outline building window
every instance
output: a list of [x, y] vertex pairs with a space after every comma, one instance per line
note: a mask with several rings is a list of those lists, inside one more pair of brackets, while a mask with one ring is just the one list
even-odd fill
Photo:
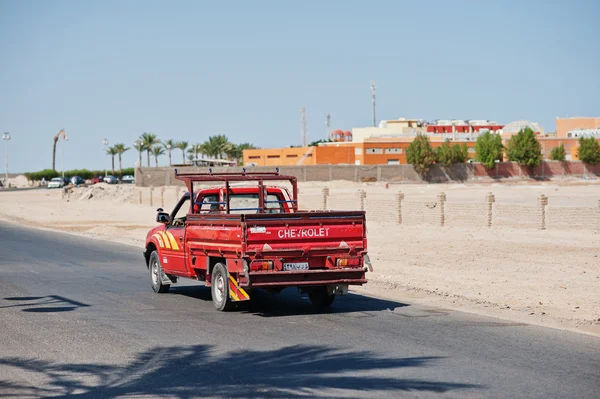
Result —
[[392, 165], [398, 165], [400, 164], [399, 159], [388, 159], [387, 162], [387, 164]]
[[355, 155], [362, 155], [362, 148], [358, 147], [356, 147], [354, 151]]
[[250, 156], [247, 158], [252, 159], [259, 159], [262, 157], [260, 156]]
[[402, 153], [402, 149], [400, 148], [386, 148], [385, 151], [386, 154], [400, 154]]
[[296, 154], [289, 154], [285, 156], [288, 158], [296, 158], [299, 156]]
[[311, 157], [314, 155], [311, 153], [309, 154], [307, 154], [306, 157]]
[[382, 154], [383, 152], [382, 148], [367, 148], [366, 150], [365, 148], [365, 153], [368, 154]]
[[268, 155], [267, 158], [272, 159], [279, 159], [280, 157], [280, 155]]

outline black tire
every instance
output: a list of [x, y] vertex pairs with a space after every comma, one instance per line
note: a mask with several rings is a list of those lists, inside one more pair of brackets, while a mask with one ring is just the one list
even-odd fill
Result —
[[170, 290], [170, 285], [164, 284], [162, 282], [161, 276], [163, 273], [158, 254], [156, 251], [153, 251], [150, 256], [149, 261], [149, 269], [151, 285], [154, 292], [159, 293], [166, 293]]
[[217, 263], [214, 267], [211, 276], [211, 292], [213, 304], [218, 311], [225, 311], [229, 310], [234, 306], [229, 294], [229, 276], [225, 266], [221, 263]]
[[309, 298], [314, 307], [321, 308], [325, 308], [331, 306], [335, 298], [335, 294], [329, 294], [326, 286], [322, 286], [320, 287], [316, 287], [312, 289], [308, 292]]

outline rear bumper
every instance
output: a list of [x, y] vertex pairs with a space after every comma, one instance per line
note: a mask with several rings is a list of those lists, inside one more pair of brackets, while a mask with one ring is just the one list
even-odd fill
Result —
[[365, 272], [362, 268], [356, 269], [345, 269], [319, 270], [291, 271], [249, 272], [249, 282], [243, 282], [239, 285], [246, 287], [282, 287], [311, 286], [337, 284], [360, 285], [364, 284], [368, 281], [365, 277]]

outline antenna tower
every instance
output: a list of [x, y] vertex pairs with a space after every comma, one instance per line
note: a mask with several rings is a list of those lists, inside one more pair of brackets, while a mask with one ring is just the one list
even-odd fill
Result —
[[373, 123], [373, 127], [376, 127], [376, 90], [375, 81], [371, 81], [371, 85], [372, 103], [372, 113]]
[[330, 129], [331, 115], [329, 112], [327, 113], [326, 114], [325, 124], [326, 128], [326, 139], [329, 139], [330, 137]]

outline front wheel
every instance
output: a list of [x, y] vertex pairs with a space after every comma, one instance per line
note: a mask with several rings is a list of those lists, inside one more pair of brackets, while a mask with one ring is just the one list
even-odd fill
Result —
[[214, 267], [211, 277], [211, 291], [213, 304], [218, 311], [230, 310], [233, 304], [229, 295], [229, 277], [225, 265], [218, 263]]
[[325, 308], [331, 306], [335, 298], [335, 294], [330, 294], [326, 286], [322, 286], [320, 287], [316, 287], [310, 290], [308, 294], [311, 302], [315, 307], [320, 308]]
[[151, 280], [152, 289], [157, 293], [165, 293], [169, 291], [171, 285], [163, 284], [162, 281], [162, 276], [163, 272], [160, 264], [159, 257], [156, 251], [153, 251], [150, 256], [149, 264], [149, 268]]

